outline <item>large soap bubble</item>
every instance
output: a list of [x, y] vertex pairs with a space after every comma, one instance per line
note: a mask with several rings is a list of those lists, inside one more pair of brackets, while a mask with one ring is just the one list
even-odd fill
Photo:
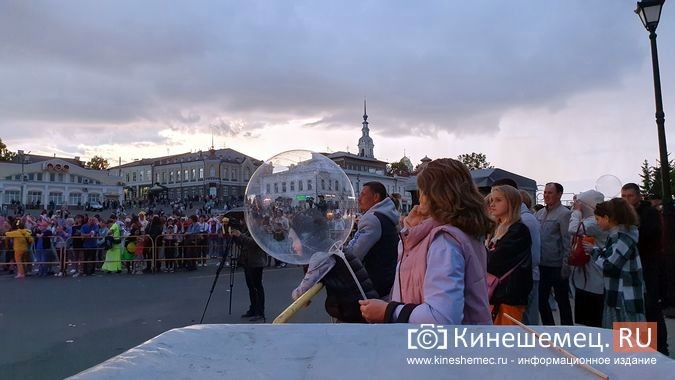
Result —
[[293, 264], [307, 264], [311, 256], [316, 252], [328, 252], [334, 247], [339, 248], [349, 236], [354, 222], [357, 204], [352, 185], [348, 177], [340, 167], [322, 154], [303, 150], [295, 150], [281, 153], [271, 158], [258, 168], [249, 181], [246, 191], [245, 217], [248, 228], [255, 241], [270, 255], [285, 262]]
[[611, 198], [615, 197], [619, 195], [621, 190], [622, 184], [621, 180], [617, 177], [610, 174], [606, 174], [599, 177], [596, 181], [595, 189], [603, 194], [607, 197]]

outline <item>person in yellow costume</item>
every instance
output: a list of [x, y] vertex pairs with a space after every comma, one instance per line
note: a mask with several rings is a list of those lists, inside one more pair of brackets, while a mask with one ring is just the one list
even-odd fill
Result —
[[26, 229], [24, 223], [21, 221], [17, 221], [16, 225], [16, 229], [4, 233], [6, 237], [12, 238], [13, 242], [13, 246], [16, 268], [17, 266], [17, 274], [14, 278], [21, 278], [25, 277], [24, 267], [23, 263], [24, 257], [28, 251], [33, 241], [30, 230]]
[[109, 221], [110, 227], [109, 235], [105, 238], [108, 239], [112, 236], [112, 246], [107, 250], [105, 262], [102, 267], [102, 271], [113, 272], [121, 272], [122, 265], [121, 264], [121, 230], [115, 215], [112, 215]]

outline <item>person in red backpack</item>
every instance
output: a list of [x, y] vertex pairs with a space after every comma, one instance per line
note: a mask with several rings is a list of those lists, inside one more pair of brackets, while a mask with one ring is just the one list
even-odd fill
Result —
[[[604, 283], [602, 269], [593, 260], [585, 260], [585, 264], [573, 267], [571, 278], [572, 284], [575, 289], [575, 298], [574, 319], [577, 323], [593, 327], [601, 327], [604, 301]], [[604, 202], [604, 194], [594, 190], [588, 190], [577, 195], [573, 207], [573, 211], [570, 217], [569, 232], [573, 239], [576, 235], [580, 236], [576, 239], [583, 239], [588, 242], [593, 242], [600, 248], [604, 248], [608, 236], [606, 232], [599, 228], [595, 219], [594, 211], [596, 204]], [[570, 264], [574, 265], [574, 261], [570, 259]], [[585, 252], [581, 253], [586, 257]]]

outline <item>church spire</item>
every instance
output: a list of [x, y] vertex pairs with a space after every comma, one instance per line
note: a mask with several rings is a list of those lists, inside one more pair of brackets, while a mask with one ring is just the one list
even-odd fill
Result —
[[366, 118], [368, 118], [366, 105], [367, 106], [366, 100], [364, 97], [364, 112], [362, 126], [362, 135], [359, 141], [358, 146], [359, 150], [358, 155], [364, 157], [374, 158], [374, 151], [373, 153], [374, 144], [372, 139], [369, 135], [369, 123]]
[[366, 105], [366, 98], [364, 98], [364, 113], [363, 117], [364, 121], [367, 121], [368, 115], [367, 116]]

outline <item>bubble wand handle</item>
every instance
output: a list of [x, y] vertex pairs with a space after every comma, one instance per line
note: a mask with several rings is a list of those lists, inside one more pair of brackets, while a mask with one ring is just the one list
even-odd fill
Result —
[[274, 319], [273, 324], [281, 324], [285, 323], [289, 320], [301, 309], [306, 306], [309, 301], [317, 294], [323, 289], [323, 284], [317, 283], [304, 293], [295, 301], [290, 305]]

